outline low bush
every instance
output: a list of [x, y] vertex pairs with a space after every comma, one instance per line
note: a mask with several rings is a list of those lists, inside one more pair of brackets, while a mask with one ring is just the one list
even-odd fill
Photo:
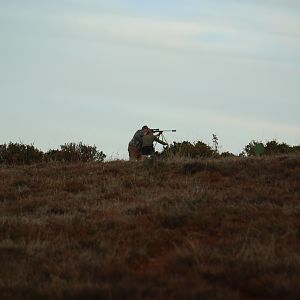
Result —
[[15, 143], [9, 142], [11, 143], [7, 144], [0, 145], [0, 163], [11, 164], [29, 164], [39, 162], [43, 160], [43, 152], [36, 148], [32, 145], [26, 145], [22, 143]]
[[251, 142], [244, 147], [244, 151], [240, 154], [243, 156], [255, 156], [266, 155], [285, 154], [299, 152], [300, 148], [300, 146], [291, 146], [285, 143], [280, 143], [275, 140], [273, 140], [269, 141], [264, 144], [263, 142], [259, 141], [252, 140]]
[[61, 146], [61, 150], [50, 150], [45, 153], [31, 145], [27, 145], [22, 143], [11, 143], [0, 145], [0, 163], [5, 164], [12, 165], [37, 163], [53, 161], [68, 162], [77, 162], [104, 161], [106, 155], [101, 151], [97, 150], [96, 146], [85, 145], [81, 142], [77, 144], [75, 143], [69, 143]]
[[184, 142], [178, 142], [180, 143], [175, 142], [169, 146], [170, 147], [164, 149], [162, 153], [161, 152], [162, 156], [173, 157], [187, 157], [191, 158], [210, 157], [214, 157], [218, 156], [218, 152], [210, 147], [210, 146], [201, 141], [196, 142], [192, 143], [187, 141], [182, 141]]
[[97, 161], [102, 161], [104, 160], [106, 156], [102, 151], [98, 151], [96, 146], [92, 146], [86, 145], [81, 142], [77, 144], [75, 143], [67, 143], [63, 145], [61, 145], [61, 149], [59, 150], [52, 150], [48, 151], [45, 155], [46, 160], [59, 161], [73, 162], [77, 162], [82, 161], [82, 162]]

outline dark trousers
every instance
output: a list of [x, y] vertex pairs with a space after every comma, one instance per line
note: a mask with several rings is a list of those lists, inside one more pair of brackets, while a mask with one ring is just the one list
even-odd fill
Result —
[[143, 147], [142, 148], [142, 155], [150, 155], [154, 153], [154, 150], [153, 146], [145, 146]]

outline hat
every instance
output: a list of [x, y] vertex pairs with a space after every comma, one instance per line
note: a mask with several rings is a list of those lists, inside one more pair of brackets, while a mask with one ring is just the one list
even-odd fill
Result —
[[149, 129], [148, 126], [144, 125], [142, 128], [142, 130], [147, 129]]

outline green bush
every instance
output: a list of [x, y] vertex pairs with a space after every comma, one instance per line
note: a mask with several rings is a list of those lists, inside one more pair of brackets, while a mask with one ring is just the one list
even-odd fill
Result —
[[172, 144], [167, 148], [165, 148], [161, 154], [163, 156], [174, 157], [172, 156], [181, 157], [199, 158], [202, 157], [213, 157], [218, 156], [218, 153], [214, 150], [208, 145], [201, 141], [200, 141], [193, 143], [186, 141], [184, 141], [179, 143], [175, 142]]
[[50, 150], [45, 153], [31, 145], [27, 145], [22, 143], [14, 143], [10, 142], [9, 144], [4, 144], [0, 145], [0, 164], [29, 164], [36, 163], [53, 161], [68, 162], [76, 162], [103, 161], [106, 156], [103, 152], [97, 150], [96, 146], [91, 146], [85, 145], [81, 142], [77, 144], [75, 143], [69, 143], [61, 146], [61, 150]]
[[61, 145], [61, 149], [59, 150], [52, 150], [48, 151], [45, 155], [45, 157], [47, 161], [51, 160], [55, 161], [76, 162], [82, 161], [83, 162], [98, 161], [102, 161], [104, 160], [106, 156], [102, 151], [98, 151], [96, 147], [97, 146], [92, 146], [86, 145], [81, 142], [77, 144], [75, 143], [67, 143], [63, 145]]
[[298, 152], [299, 154], [300, 150], [300, 145], [296, 146], [291, 147], [293, 148], [293, 152]]
[[32, 145], [26, 145], [22, 143], [15, 143], [9, 142], [11, 143], [7, 144], [0, 145], [0, 163], [11, 164], [28, 164], [35, 163], [43, 161], [43, 152], [39, 150]]
[[289, 153], [293, 152], [293, 148], [285, 143], [278, 143], [278, 142], [274, 140], [266, 143], [265, 148], [267, 156], [268, 155], [276, 154]]
[[57, 161], [61, 162], [64, 161], [64, 157], [62, 151], [60, 150], [51, 150], [53, 149], [49, 150], [49, 151], [45, 153], [44, 157], [45, 161], [49, 162], [50, 161]]
[[296, 146], [292, 147], [285, 143], [279, 143], [275, 140], [272, 140], [265, 143], [265, 144], [259, 141], [255, 141], [253, 140], [248, 144], [244, 147], [244, 151], [240, 154], [242, 155], [253, 156], [266, 155], [285, 154], [299, 152], [300, 148], [300, 146]]
[[253, 140], [251, 142], [244, 147], [244, 151], [241, 153], [249, 156], [256, 156], [262, 154], [264, 147], [263, 143], [261, 141], [257, 141]]
[[224, 152], [223, 152], [219, 155], [223, 158], [232, 157], [234, 157], [236, 156], [232, 153], [228, 151]]

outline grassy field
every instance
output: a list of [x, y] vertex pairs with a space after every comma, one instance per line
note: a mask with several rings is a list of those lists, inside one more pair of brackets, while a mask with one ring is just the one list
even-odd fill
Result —
[[0, 299], [223, 299], [286, 299], [293, 300], [300, 299], [300, 155], [285, 155], [265, 158], [233, 158], [213, 160], [187, 160], [131, 162], [119, 161], [100, 163], [55, 164], [49, 163], [26, 166], [0, 166]]

